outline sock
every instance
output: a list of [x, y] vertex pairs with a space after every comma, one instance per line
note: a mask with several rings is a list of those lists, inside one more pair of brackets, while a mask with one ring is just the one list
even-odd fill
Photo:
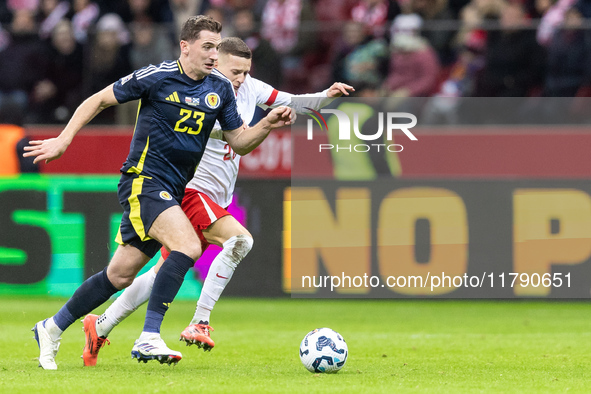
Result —
[[149, 333], [159, 333], [162, 321], [167, 310], [178, 292], [189, 269], [194, 265], [195, 261], [190, 257], [179, 251], [172, 251], [161, 267], [155, 278], [147, 309], [144, 327], [143, 331]]
[[53, 321], [60, 330], [64, 331], [76, 320], [89, 313], [109, 299], [109, 298], [119, 290], [114, 287], [107, 277], [106, 269], [92, 276], [82, 283], [63, 307], [59, 310], [57, 314], [53, 316]]
[[190, 324], [190, 325], [197, 324], [209, 324], [210, 315], [212, 310], [197, 304], [195, 312]]
[[158, 333], [142, 331], [141, 335], [140, 333], [139, 341], [141, 341], [157, 338], [161, 337], [160, 336], [160, 334]]
[[224, 289], [229, 282], [237, 266], [248, 253], [251, 249], [253, 245], [253, 241], [252, 237], [241, 234], [230, 238], [223, 244], [223, 248], [213, 261], [203, 285], [203, 286], [191, 324], [197, 324], [201, 321], [209, 323], [210, 318], [210, 314]]
[[63, 331], [56, 325], [54, 320], [52, 316], [46, 320], [43, 324], [51, 338], [54, 341], [60, 338]]
[[134, 279], [133, 283], [128, 287], [124, 291], [97, 320], [96, 325], [96, 330], [98, 335], [106, 338], [113, 328], [135, 311], [141, 305], [148, 301], [156, 275], [153, 266], [150, 270]]

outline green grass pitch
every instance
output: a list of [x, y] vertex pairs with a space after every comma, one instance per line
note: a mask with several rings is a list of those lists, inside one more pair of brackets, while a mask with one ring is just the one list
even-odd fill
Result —
[[[152, 393], [156, 392], [201, 393], [292, 393], [501, 392], [590, 392], [591, 357], [589, 305], [584, 302], [376, 300], [226, 299], [221, 299], [212, 315], [214, 349], [207, 353], [194, 347], [186, 347], [178, 341], [179, 332], [187, 325], [194, 310], [194, 302], [177, 301], [171, 307], [164, 321], [162, 335], [169, 347], [183, 352], [183, 358], [177, 366], [162, 365], [157, 362], [138, 363], [130, 357], [131, 346], [141, 331], [145, 306], [118, 326], [110, 335], [111, 345], [102, 348], [96, 368], [84, 368], [80, 357], [84, 341], [81, 323], [77, 322], [64, 334], [57, 359], [58, 371], [45, 371], [37, 367], [38, 348], [30, 330], [37, 321], [56, 312], [64, 300], [40, 298], [1, 298], [0, 304], [0, 393]], [[344, 369], [333, 375], [311, 374], [301, 365], [298, 354], [299, 343], [309, 330], [324, 326], [330, 327], [341, 333], [348, 343], [349, 357]]]

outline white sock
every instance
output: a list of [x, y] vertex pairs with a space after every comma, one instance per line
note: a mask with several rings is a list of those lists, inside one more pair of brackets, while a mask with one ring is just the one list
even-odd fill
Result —
[[223, 249], [216, 257], [212, 263], [204, 283], [191, 324], [197, 324], [201, 321], [209, 323], [210, 314], [224, 289], [229, 282], [237, 266], [252, 248], [253, 242], [252, 237], [242, 234], [229, 238], [223, 245]]
[[149, 332], [142, 331], [139, 338], [140, 341], [157, 338], [160, 338], [160, 334], [159, 333]]
[[[199, 302], [196, 307], [196, 310], [192, 320], [190, 324], [192, 324], [190, 325], [202, 323], [206, 324], [209, 324], [210, 314], [211, 314], [211, 310], [199, 305]], [[202, 292], [202, 296], [203, 298], [203, 294]], [[201, 296], [200, 299], [201, 301]]]
[[44, 326], [51, 338], [54, 341], [60, 338], [63, 332], [55, 323], [53, 317], [49, 318], [45, 321]]
[[112, 329], [137, 309], [141, 305], [148, 301], [156, 275], [153, 266], [149, 271], [134, 279], [133, 283], [128, 287], [124, 291], [97, 320], [96, 325], [97, 334], [106, 338]]

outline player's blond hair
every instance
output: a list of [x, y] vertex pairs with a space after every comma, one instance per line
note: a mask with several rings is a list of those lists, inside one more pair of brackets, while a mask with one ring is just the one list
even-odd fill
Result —
[[229, 37], [222, 39], [219, 48], [219, 54], [227, 54], [248, 59], [252, 59], [252, 53], [250, 49], [245, 42], [241, 39], [237, 37]]

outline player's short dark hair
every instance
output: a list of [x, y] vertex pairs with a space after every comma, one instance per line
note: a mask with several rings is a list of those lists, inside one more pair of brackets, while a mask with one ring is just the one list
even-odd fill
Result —
[[209, 31], [215, 33], [221, 33], [222, 29], [222, 24], [216, 20], [208, 16], [200, 15], [191, 17], [182, 25], [180, 36], [180, 40], [189, 42], [193, 42], [198, 39], [199, 39], [201, 31]]
[[248, 59], [252, 59], [252, 53], [250, 49], [245, 42], [241, 39], [237, 37], [229, 37], [222, 39], [219, 48], [219, 53], [223, 53], [231, 55]]

